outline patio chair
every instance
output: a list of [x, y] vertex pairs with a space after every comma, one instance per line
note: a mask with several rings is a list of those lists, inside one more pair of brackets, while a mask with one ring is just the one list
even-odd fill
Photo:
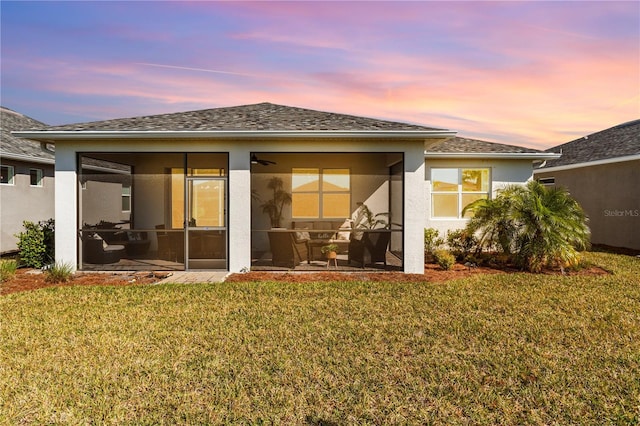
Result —
[[308, 254], [307, 239], [298, 239], [295, 232], [277, 231], [269, 231], [268, 233], [272, 256], [272, 261], [275, 266], [284, 266], [293, 268], [304, 261], [309, 261]]
[[362, 233], [362, 239], [351, 238], [349, 245], [348, 258], [349, 264], [354, 261], [360, 264], [363, 269], [366, 264], [374, 264], [379, 262], [383, 262], [386, 268], [387, 264], [386, 259], [386, 253], [390, 240], [391, 232], [369, 231]]
[[111, 245], [106, 243], [101, 237], [88, 236], [82, 238], [83, 250], [83, 262], [95, 264], [110, 264], [119, 262], [125, 251], [125, 245]]

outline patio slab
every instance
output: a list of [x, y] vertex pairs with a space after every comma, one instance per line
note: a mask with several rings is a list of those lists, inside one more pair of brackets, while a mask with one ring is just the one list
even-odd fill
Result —
[[230, 273], [226, 271], [177, 271], [172, 273], [169, 277], [163, 279], [154, 284], [176, 283], [181, 284], [210, 283], [222, 283]]

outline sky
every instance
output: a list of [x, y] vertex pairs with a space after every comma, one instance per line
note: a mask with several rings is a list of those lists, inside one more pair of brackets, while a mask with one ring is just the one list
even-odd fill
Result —
[[264, 102], [405, 122], [458, 131], [460, 136], [543, 149], [640, 117], [640, 1], [577, 1], [491, 2], [482, 1], [272, 2], [70, 1], [0, 1], [1, 70], [0, 104], [51, 125], [250, 104]]

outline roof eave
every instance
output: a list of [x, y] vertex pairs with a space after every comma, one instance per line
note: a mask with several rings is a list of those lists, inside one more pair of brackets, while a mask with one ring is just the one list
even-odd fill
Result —
[[55, 164], [55, 159], [51, 158], [38, 157], [21, 154], [3, 152], [0, 154], [0, 158], [12, 160], [16, 161], [29, 162], [41, 164], [51, 164], [49, 165]]
[[554, 166], [547, 166], [540, 168], [534, 169], [534, 173], [540, 173], [553, 172], [573, 169], [594, 166], [604, 165], [618, 163], [623, 162], [640, 160], [640, 154], [634, 154], [634, 155], [615, 157], [599, 160]]
[[42, 141], [79, 140], [122, 139], [190, 139], [233, 138], [237, 139], [274, 138], [381, 138], [424, 139], [448, 137], [454, 135], [456, 132], [445, 130], [435, 130], [431, 131], [423, 130], [412, 131], [408, 130], [403, 131], [367, 130], [345, 131], [328, 130], [306, 131], [283, 131], [279, 130], [273, 131], [269, 130], [255, 131], [227, 131], [223, 130], [209, 131], [193, 131], [189, 130], [183, 131], [45, 131], [18, 131], [12, 132], [15, 136]]
[[537, 152], [539, 153], [505, 153], [483, 152], [463, 153], [465, 152], [425, 152], [425, 158], [438, 159], [498, 159], [512, 159], [535, 160], [548, 160], [560, 158], [561, 154], [557, 153]]

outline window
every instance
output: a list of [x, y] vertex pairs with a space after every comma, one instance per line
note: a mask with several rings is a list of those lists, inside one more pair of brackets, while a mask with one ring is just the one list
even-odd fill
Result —
[[[463, 218], [462, 210], [471, 203], [479, 199], [489, 198], [490, 186], [490, 174], [488, 168], [433, 168], [431, 172], [432, 198], [432, 217], [453, 218]], [[464, 217], [470, 217], [471, 213], [467, 213]]]
[[38, 187], [42, 187], [43, 185], [42, 178], [43, 180], [43, 170], [41, 169], [31, 168], [29, 172], [30, 174], [30, 186]]
[[123, 184], [122, 189], [122, 210], [123, 212], [127, 212], [131, 211], [131, 186], [126, 184]]
[[350, 186], [350, 170], [348, 169], [292, 168], [292, 217], [297, 218], [345, 218], [350, 216], [351, 197]]
[[14, 167], [12, 166], [8, 166], [2, 165], [4, 166], [0, 166], [0, 172], [1, 176], [0, 180], [0, 184], [11, 185], [15, 184], [14, 183]]

